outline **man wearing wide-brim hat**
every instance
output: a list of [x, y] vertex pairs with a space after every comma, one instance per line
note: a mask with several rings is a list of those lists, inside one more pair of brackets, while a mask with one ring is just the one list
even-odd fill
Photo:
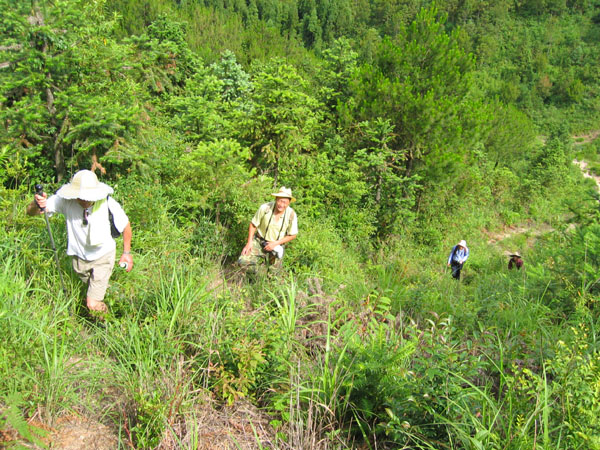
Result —
[[31, 216], [46, 213], [51, 215], [57, 212], [65, 216], [68, 240], [66, 253], [71, 256], [73, 269], [87, 286], [86, 303], [89, 310], [105, 312], [107, 308], [104, 299], [110, 277], [114, 268], [116, 253], [116, 243], [111, 233], [111, 213], [114, 226], [123, 236], [123, 250], [119, 263], [127, 266], [127, 272], [133, 268], [133, 259], [130, 253], [132, 232], [128, 217], [119, 203], [110, 196], [114, 191], [111, 187], [99, 181], [94, 172], [87, 170], [81, 170], [74, 175], [70, 183], [63, 186], [53, 195], [48, 198], [45, 193], [35, 195], [34, 199], [27, 207], [26, 213]]
[[512, 252], [508, 253], [509, 258], [508, 267], [509, 270], [512, 270], [513, 267], [516, 267], [519, 271], [523, 265], [523, 261], [522, 257], [518, 251], [514, 251], [516, 252]]
[[263, 261], [273, 264], [280, 265], [283, 257], [285, 244], [296, 238], [298, 232], [297, 217], [295, 211], [288, 205], [296, 200], [292, 195], [292, 190], [282, 186], [279, 191], [271, 194], [276, 200], [262, 204], [250, 222], [247, 241], [238, 260], [239, 265], [249, 266], [258, 264]]

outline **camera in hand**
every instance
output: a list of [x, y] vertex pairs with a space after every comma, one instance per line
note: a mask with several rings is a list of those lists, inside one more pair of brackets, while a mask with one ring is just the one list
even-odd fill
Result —
[[283, 246], [279, 245], [278, 245], [272, 250], [268, 252], [265, 249], [264, 251], [265, 247], [269, 244], [269, 242], [265, 240], [261, 240], [261, 245], [264, 252], [269, 254], [277, 258], [282, 258], [283, 256], [284, 250]]
[[276, 256], [276, 254], [273, 250], [269, 252], [268, 253], [265, 249], [269, 242], [265, 240], [263, 240], [261, 241], [261, 245], [262, 247], [264, 252], [267, 253], [272, 254], [270, 255]]

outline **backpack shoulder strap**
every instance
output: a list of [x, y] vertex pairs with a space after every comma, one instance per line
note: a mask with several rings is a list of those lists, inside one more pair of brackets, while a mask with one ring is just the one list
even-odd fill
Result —
[[109, 224], [111, 229], [111, 234], [113, 238], [115, 238], [121, 235], [123, 233], [117, 229], [114, 222], [114, 216], [111, 210], [110, 211], [109, 201], [110, 195], [107, 195], [107, 207]]
[[454, 246], [451, 252], [451, 260], [453, 260], [458, 248], [458, 246]]

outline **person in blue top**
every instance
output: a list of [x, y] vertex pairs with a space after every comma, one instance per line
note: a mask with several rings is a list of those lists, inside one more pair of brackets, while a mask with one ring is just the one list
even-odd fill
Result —
[[447, 266], [452, 268], [452, 277], [457, 280], [461, 279], [460, 278], [460, 273], [466, 260], [468, 259], [469, 255], [469, 250], [465, 240], [461, 240], [458, 244], [453, 247], [451, 251], [449, 256]]

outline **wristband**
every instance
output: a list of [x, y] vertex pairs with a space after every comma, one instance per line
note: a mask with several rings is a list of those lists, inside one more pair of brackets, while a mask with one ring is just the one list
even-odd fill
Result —
[[130, 253], [130, 251], [123, 251], [122, 254], [129, 255]]

